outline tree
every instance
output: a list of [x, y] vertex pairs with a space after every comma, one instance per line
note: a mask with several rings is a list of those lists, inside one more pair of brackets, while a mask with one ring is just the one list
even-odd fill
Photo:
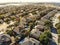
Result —
[[60, 22], [55, 25], [57, 29], [60, 29]]
[[30, 31], [34, 28], [35, 24], [35, 22], [31, 22], [33, 23], [29, 23]]
[[51, 29], [49, 28], [53, 26], [52, 25], [51, 21], [47, 20], [47, 22], [46, 20], [44, 25], [49, 29]]
[[[55, 25], [57, 29], [58, 34], [60, 34], [60, 22]], [[60, 35], [58, 35], [58, 43], [60, 43]]]
[[58, 35], [58, 43], [60, 43], [60, 35]]
[[18, 26], [19, 24], [19, 22], [15, 22], [14, 25], [14, 26]]
[[3, 19], [5, 17], [1, 15], [0, 14], [0, 19]]
[[7, 35], [8, 33], [11, 37], [13, 33], [13, 31], [12, 30], [7, 30]]
[[7, 34], [11, 36], [14, 36], [15, 38], [16, 35], [13, 30], [7, 30]]
[[57, 30], [58, 34], [60, 34], [60, 29]]
[[44, 33], [48, 38], [52, 38], [52, 35], [50, 31], [48, 30], [47, 29]]
[[58, 18], [60, 22], [60, 15]]
[[45, 31], [44, 33], [40, 35], [39, 39], [42, 44], [43, 45], [49, 45], [50, 38], [52, 38], [52, 36], [50, 32], [49, 31]]

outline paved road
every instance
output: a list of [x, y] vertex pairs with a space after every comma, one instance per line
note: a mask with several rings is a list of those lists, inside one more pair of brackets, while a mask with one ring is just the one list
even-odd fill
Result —
[[52, 38], [53, 41], [51, 41], [51, 45], [58, 45], [58, 38], [57, 29], [53, 27], [51, 29], [51, 33], [53, 37]]

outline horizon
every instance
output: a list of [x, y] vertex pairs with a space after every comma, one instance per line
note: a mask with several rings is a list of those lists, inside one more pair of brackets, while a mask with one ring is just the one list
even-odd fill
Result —
[[30, 3], [28, 2], [36, 3], [40, 3], [41, 2], [46, 3], [44, 2], [49, 3], [60, 3], [60, 0], [0, 0], [0, 3], [7, 3], [18, 2], [24, 2], [22, 3], [26, 2]]

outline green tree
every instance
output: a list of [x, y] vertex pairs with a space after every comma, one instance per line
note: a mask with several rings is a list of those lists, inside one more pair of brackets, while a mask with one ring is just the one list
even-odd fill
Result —
[[60, 29], [60, 22], [55, 25], [57, 29]]
[[60, 22], [60, 15], [58, 18]]
[[44, 25], [49, 29], [51, 29], [49, 28], [53, 26], [52, 25], [51, 21], [47, 20], [47, 22], [46, 20]]
[[8, 30], [7, 33], [8, 35], [13, 36], [15, 37], [16, 35], [13, 30]]
[[11, 37], [13, 33], [13, 31], [12, 30], [7, 30], [7, 35], [8, 33]]
[[[58, 34], [60, 34], [60, 22], [55, 25], [57, 29]], [[60, 35], [58, 35], [58, 43], [60, 43]]]
[[60, 43], [60, 35], [58, 35], [58, 43]]
[[51, 33], [49, 31], [45, 31], [44, 33], [40, 35], [39, 39], [42, 44], [43, 45], [49, 45], [49, 42], [52, 37]]
[[60, 29], [57, 30], [58, 34], [60, 34]]

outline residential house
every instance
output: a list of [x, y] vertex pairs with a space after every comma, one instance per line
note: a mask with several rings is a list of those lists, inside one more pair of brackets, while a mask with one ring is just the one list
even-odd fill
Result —
[[50, 12], [46, 15], [41, 18], [41, 20], [45, 20], [44, 21], [49, 19], [50, 17], [54, 16], [54, 15], [57, 11], [58, 10], [54, 10]]
[[39, 25], [35, 26], [35, 29], [40, 29], [38, 30], [43, 32], [44, 30], [44, 26], [42, 25]]
[[41, 33], [42, 32], [38, 29], [32, 29], [31, 33], [30, 33], [32, 37], [36, 38], [37, 39], [38, 39]]
[[18, 43], [21, 45], [40, 45], [40, 41], [36, 40], [37, 39], [26, 37], [28, 38], [26, 38]]
[[19, 27], [15, 27], [15, 29], [13, 30], [16, 34], [20, 34], [20, 32]]
[[10, 36], [6, 34], [0, 34], [0, 45], [9, 45], [11, 42]]
[[40, 21], [36, 21], [37, 25], [44, 25], [45, 24], [41, 19]]

